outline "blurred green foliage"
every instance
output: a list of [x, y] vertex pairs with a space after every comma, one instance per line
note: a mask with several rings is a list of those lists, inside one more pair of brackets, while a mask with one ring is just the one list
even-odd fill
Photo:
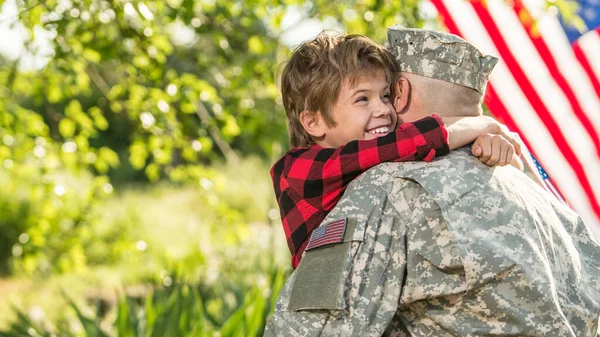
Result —
[[[116, 299], [114, 318], [110, 318], [111, 322], [105, 323], [108, 318], [104, 302], [96, 301], [94, 308], [85, 308], [68, 298], [70, 308], [76, 313], [71, 320], [62, 320], [55, 324], [42, 321], [34, 321], [24, 312], [17, 309], [17, 319], [4, 331], [0, 330], [0, 336], [6, 337], [23, 336], [56, 336], [57, 331], [62, 336], [87, 336], [106, 337], [110, 336], [133, 337], [161, 337], [165, 336], [196, 337], [210, 336], [233, 337], [262, 336], [267, 316], [273, 311], [278, 292], [282, 289], [287, 273], [282, 269], [267, 270], [265, 282], [249, 285], [226, 280], [221, 284], [209, 287], [205, 284], [192, 284], [176, 281], [168, 286], [149, 290], [136, 296], [122, 294]], [[86, 313], [90, 309], [95, 309], [93, 314]]]

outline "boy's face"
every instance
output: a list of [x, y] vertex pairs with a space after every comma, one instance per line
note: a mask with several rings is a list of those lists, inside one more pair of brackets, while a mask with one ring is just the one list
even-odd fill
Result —
[[379, 69], [370, 74], [360, 76], [356, 79], [354, 87], [350, 87], [349, 81], [345, 80], [340, 91], [337, 101], [333, 104], [331, 112], [333, 119], [337, 126], [329, 127], [325, 125], [324, 136], [319, 145], [328, 148], [336, 148], [354, 140], [373, 139], [384, 135], [394, 130], [397, 122], [397, 115], [393, 107], [390, 97], [390, 87], [383, 70]]

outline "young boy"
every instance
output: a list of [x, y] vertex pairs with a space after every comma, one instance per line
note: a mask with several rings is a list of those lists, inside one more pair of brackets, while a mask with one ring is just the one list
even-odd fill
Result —
[[[282, 97], [287, 116], [292, 149], [281, 158], [270, 170], [288, 245], [292, 254], [292, 267], [297, 268], [310, 236], [340, 199], [347, 185], [361, 173], [380, 163], [388, 161], [430, 160], [474, 141], [476, 137], [485, 132], [499, 133], [498, 123], [487, 117], [475, 117], [447, 120], [448, 129], [437, 115], [398, 126], [398, 117], [392, 105], [390, 90], [394, 72], [398, 71], [395, 60], [384, 48], [364, 36], [352, 35], [334, 36], [326, 33], [322, 33], [312, 41], [304, 43], [296, 49], [283, 71], [281, 82]], [[486, 156], [485, 163], [506, 165], [514, 152], [512, 145], [502, 137], [503, 146], [499, 146], [498, 138], [483, 137], [479, 141], [481, 146], [492, 149], [494, 156], [504, 158], [498, 162], [489, 162]]]

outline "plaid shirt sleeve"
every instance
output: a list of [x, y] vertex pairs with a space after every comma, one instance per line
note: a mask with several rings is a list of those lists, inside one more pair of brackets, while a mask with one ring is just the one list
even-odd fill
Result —
[[384, 136], [369, 140], [356, 140], [336, 149], [317, 146], [295, 149], [289, 152], [273, 166], [271, 172], [276, 196], [280, 209], [284, 230], [290, 250], [294, 256], [293, 263], [295, 268], [311, 232], [318, 226], [328, 213], [338, 202], [347, 185], [361, 173], [382, 162], [399, 161], [431, 160], [437, 156], [445, 155], [449, 152], [448, 141], [448, 133], [440, 117], [434, 115], [412, 123], [403, 124], [395, 131]]

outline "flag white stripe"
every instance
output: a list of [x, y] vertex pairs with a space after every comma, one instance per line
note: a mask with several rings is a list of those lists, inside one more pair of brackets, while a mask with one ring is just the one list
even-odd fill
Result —
[[[587, 33], [579, 39], [577, 43], [585, 55], [588, 62], [589, 62], [596, 77], [600, 79], [600, 32], [596, 31], [592, 31]], [[600, 123], [596, 125], [600, 128]]]
[[[575, 55], [559, 21], [556, 17], [550, 16], [545, 16], [540, 18], [536, 23], [539, 29], [542, 38], [550, 50], [552, 57], [555, 59], [561, 73], [565, 78], [572, 89], [585, 114], [595, 127], [595, 132], [600, 138], [600, 99], [596, 93], [588, 75], [579, 62]], [[598, 55], [600, 55], [600, 39], [596, 39], [596, 44]], [[600, 67], [600, 60], [597, 65]]]
[[[516, 14], [513, 10], [500, 0], [488, 1], [489, 10], [488, 11], [498, 27], [502, 27], [500, 33], [521, 68], [553, 118], [561, 127], [561, 132], [568, 141], [568, 145], [573, 151], [583, 166], [584, 171], [593, 191], [600, 191], [600, 181], [598, 171], [600, 167], [600, 160], [595, 151], [596, 145], [585, 128], [575, 114], [568, 99], [546, 66]], [[576, 149], [591, 149], [582, 151]], [[595, 194], [594, 198], [599, 199]]]
[[[511, 115], [517, 125], [524, 126], [520, 130], [535, 150], [538, 158], [542, 162], [569, 202], [590, 225], [600, 238], [600, 220], [592, 210], [590, 201], [582, 187], [577, 176], [557, 146], [554, 140], [525, 96], [504, 62], [500, 61], [492, 72], [490, 82], [502, 102]], [[484, 53], [498, 56], [500, 55], [477, 14], [471, 6], [464, 1], [450, 0], [442, 0], [464, 38], [473, 44]]]

